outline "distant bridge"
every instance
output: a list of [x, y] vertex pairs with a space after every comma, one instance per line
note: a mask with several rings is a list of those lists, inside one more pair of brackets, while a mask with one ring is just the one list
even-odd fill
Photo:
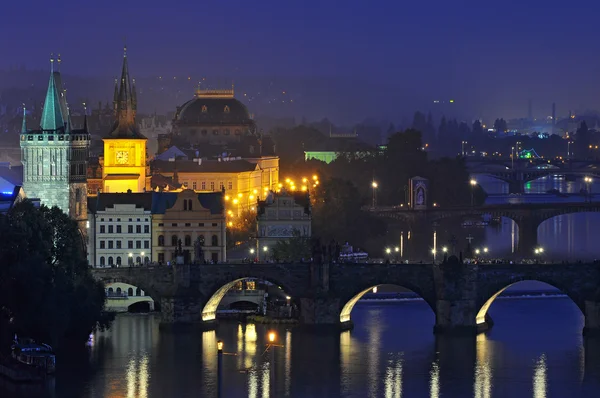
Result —
[[215, 313], [220, 300], [235, 283], [246, 278], [262, 279], [280, 286], [300, 309], [300, 322], [304, 324], [344, 328], [351, 327], [351, 312], [357, 301], [376, 286], [386, 284], [401, 286], [411, 290], [424, 299], [436, 316], [434, 331], [440, 333], [459, 333], [474, 334], [489, 328], [491, 324], [487, 311], [495, 299], [508, 287], [519, 281], [534, 280], [547, 283], [561, 290], [578, 306], [585, 318], [584, 333], [600, 335], [600, 264], [588, 264], [566, 265], [562, 264], [510, 265], [506, 264], [474, 265], [458, 264], [456, 261], [452, 264], [244, 264], [186, 265], [128, 268], [92, 269], [93, 277], [106, 283], [121, 282], [139, 287], [160, 304], [163, 325], [195, 324], [209, 327], [215, 320]]
[[566, 214], [592, 212], [600, 212], [600, 202], [588, 203], [539, 203], [517, 204], [501, 204], [466, 207], [457, 207], [445, 208], [437, 207], [426, 210], [418, 211], [398, 206], [368, 208], [368, 210], [380, 217], [390, 218], [405, 222], [417, 229], [430, 226], [444, 219], [467, 217], [479, 217], [486, 214], [496, 217], [506, 217], [514, 221], [518, 227], [518, 246], [517, 253], [523, 256], [530, 257], [537, 244], [537, 230], [541, 223], [554, 217]]

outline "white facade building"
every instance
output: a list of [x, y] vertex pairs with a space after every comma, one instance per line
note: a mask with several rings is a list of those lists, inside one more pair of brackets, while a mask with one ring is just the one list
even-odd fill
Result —
[[88, 219], [89, 223], [88, 232], [88, 263], [93, 266], [130, 266], [148, 263], [152, 257], [152, 219], [151, 215], [152, 199], [152, 192], [146, 193], [121, 193], [99, 194], [95, 197], [90, 197], [88, 201]]

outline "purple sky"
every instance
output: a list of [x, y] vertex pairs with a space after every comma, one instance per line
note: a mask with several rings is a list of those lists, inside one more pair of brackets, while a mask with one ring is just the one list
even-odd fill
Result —
[[112, 76], [118, 73], [123, 42], [126, 36], [132, 71], [139, 76], [190, 76], [194, 79], [206, 75], [233, 76], [341, 76], [359, 80], [390, 84], [390, 90], [418, 93], [428, 99], [454, 98], [474, 115], [491, 109], [500, 114], [526, 114], [527, 99], [532, 97], [536, 113], [550, 109], [552, 101], [556, 101], [559, 115], [570, 109], [600, 108], [600, 53], [598, 49], [598, 19], [600, 4], [591, 0], [567, 2], [531, 0], [479, 1], [338, 1], [320, 0], [199, 1], [111, 0], [92, 2], [82, 0], [12, 0], [3, 2], [0, 11], [0, 69], [23, 64], [30, 68], [47, 68], [50, 52], [62, 53], [63, 69], [76, 74]]

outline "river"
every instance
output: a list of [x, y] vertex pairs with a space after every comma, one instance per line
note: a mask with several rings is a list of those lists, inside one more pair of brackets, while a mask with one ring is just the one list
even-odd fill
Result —
[[159, 330], [159, 315], [120, 315], [110, 331], [94, 334], [85, 352], [58, 358], [58, 370], [54, 388], [44, 394], [7, 392], [0, 387], [2, 397], [98, 398], [103, 397], [217, 397], [217, 338], [224, 342], [222, 397], [412, 397], [488, 398], [492, 397], [533, 398], [600, 397], [600, 340], [582, 338], [583, 318], [579, 309], [567, 297], [534, 299], [498, 299], [489, 310], [496, 324], [490, 331], [475, 338], [437, 337], [431, 333], [435, 315], [422, 300], [393, 302], [361, 301], [353, 310], [354, 330], [341, 333], [278, 327], [276, 346], [265, 352], [269, 328], [262, 325], [221, 322], [216, 331], [168, 333]]

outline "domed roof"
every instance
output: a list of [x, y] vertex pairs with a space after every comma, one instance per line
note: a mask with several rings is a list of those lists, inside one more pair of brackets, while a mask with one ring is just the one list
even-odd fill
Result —
[[233, 97], [233, 90], [199, 90], [196, 94], [195, 98], [185, 103], [179, 108], [175, 118], [176, 123], [182, 125], [194, 125], [198, 126], [205, 125], [252, 125], [253, 122], [245, 105]]

